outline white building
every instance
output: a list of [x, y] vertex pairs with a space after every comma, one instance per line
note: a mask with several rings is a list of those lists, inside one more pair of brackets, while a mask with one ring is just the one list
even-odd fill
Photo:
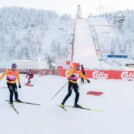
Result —
[[48, 67], [47, 62], [38, 60], [39, 61], [25, 60], [13, 60], [12, 63], [16, 63], [17, 65], [17, 69], [48, 69]]

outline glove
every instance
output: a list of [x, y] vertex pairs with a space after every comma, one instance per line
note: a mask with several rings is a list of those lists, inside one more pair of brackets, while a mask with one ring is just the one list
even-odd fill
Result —
[[75, 77], [75, 75], [73, 74], [70, 76]]
[[19, 85], [19, 88], [21, 88], [21, 85]]
[[90, 83], [90, 80], [87, 79], [87, 82]]

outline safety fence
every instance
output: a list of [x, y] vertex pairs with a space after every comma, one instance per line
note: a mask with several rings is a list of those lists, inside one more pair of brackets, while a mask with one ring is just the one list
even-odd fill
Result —
[[[134, 81], [134, 71], [127, 71], [113, 70], [86, 70], [86, 74], [84, 75], [88, 78], [101, 79], [123, 79], [132, 80], [133, 79]], [[59, 69], [61, 70], [58, 70], [58, 75], [63, 76], [65, 76], [67, 70], [63, 69]]]
[[[39, 74], [40, 76], [47, 75], [58, 75], [58, 69], [31, 69], [34, 74]], [[19, 74], [26, 74], [27, 73], [29, 69], [19, 69], [17, 70], [21, 73]], [[1, 68], [0, 71], [1, 73], [7, 70], [8, 69]]]
[[[134, 80], [134, 71], [130, 71], [114, 70], [85, 70], [86, 72], [85, 76], [88, 78], [99, 79], [123, 79], [130, 80]], [[40, 76], [49, 75], [56, 75], [66, 77], [66, 73], [67, 69], [62, 69], [64, 68], [60, 67], [57, 69], [47, 69], [37, 70], [33, 70], [31, 71], [35, 74], [39, 74]], [[25, 74], [29, 71], [27, 69], [23, 70], [25, 69], [18, 69], [21, 74]], [[0, 69], [0, 72], [3, 72], [7, 69]]]

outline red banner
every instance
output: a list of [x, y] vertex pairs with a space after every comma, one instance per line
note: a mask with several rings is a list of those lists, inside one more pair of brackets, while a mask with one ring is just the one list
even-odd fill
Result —
[[[86, 74], [84, 75], [88, 78], [101, 79], [134, 79], [134, 71], [123, 71], [109, 70], [86, 70]], [[66, 75], [66, 70], [65, 69], [61, 69], [57, 72], [60, 72], [58, 74], [61, 76], [66, 76], [65, 73]]]

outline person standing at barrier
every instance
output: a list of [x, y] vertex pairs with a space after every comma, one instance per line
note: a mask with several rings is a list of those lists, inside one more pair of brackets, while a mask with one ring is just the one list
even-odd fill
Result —
[[[81, 71], [84, 76], [85, 74], [85, 70], [82, 64], [81, 67]], [[84, 83], [84, 80], [81, 76], [81, 83]]]
[[75, 68], [67, 71], [68, 79], [69, 83], [68, 81], [68, 92], [64, 99], [63, 100], [61, 104], [61, 108], [62, 106], [64, 109], [64, 105], [67, 100], [71, 95], [72, 94], [72, 90], [74, 90], [75, 94], [75, 98], [74, 107], [82, 107], [78, 104], [79, 96], [79, 87], [77, 83], [78, 78], [81, 77], [86, 80], [87, 80], [88, 84], [89, 83], [91, 82], [84, 76], [80, 70], [80, 64], [75, 64], [74, 67]]
[[0, 77], [0, 81], [5, 75], [7, 75], [6, 80], [7, 78], [7, 84], [10, 94], [10, 100], [9, 98], [10, 104], [13, 104], [13, 94], [15, 94], [15, 99], [17, 102], [21, 102], [18, 98], [18, 92], [17, 91], [16, 78], [18, 81], [19, 88], [21, 88], [20, 79], [20, 75], [18, 69], [17, 71], [17, 66], [14, 62], [12, 65], [12, 69], [9, 69], [4, 72]]
[[32, 71], [30, 69], [27, 74], [26, 79], [28, 76], [28, 84], [31, 83], [31, 79], [32, 79], [34, 75]]

